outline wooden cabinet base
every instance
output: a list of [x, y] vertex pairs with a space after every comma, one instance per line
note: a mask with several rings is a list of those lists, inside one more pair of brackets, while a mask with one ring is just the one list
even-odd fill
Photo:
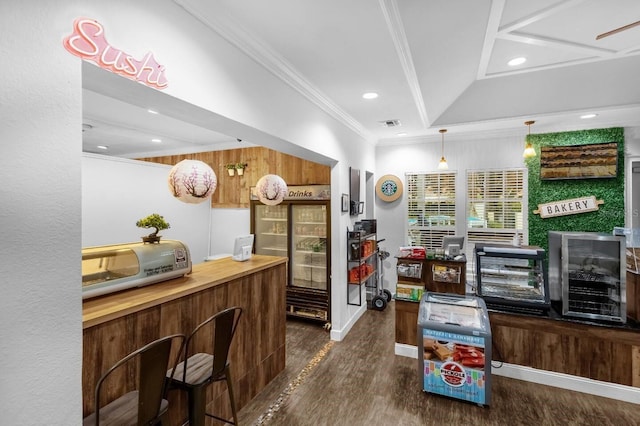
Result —
[[[640, 387], [640, 330], [627, 327], [610, 327], [507, 313], [489, 312], [492, 333], [493, 347], [493, 359], [498, 361], [588, 378], [601, 381], [636, 387]], [[417, 324], [419, 303], [396, 301], [396, 343], [417, 346]]]
[[396, 325], [395, 329], [396, 343], [404, 344], [417, 346], [417, 322], [419, 307], [419, 302], [414, 302], [395, 300]]

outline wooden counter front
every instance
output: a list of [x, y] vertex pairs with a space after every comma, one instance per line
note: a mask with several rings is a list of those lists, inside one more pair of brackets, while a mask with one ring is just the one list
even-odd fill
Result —
[[[557, 318], [547, 318], [510, 313], [489, 311], [493, 345], [493, 360], [602, 381], [636, 387], [640, 387], [640, 329], [629, 326], [611, 326], [585, 323]], [[396, 343], [417, 346], [417, 323], [420, 303], [396, 300]]]
[[[147, 343], [160, 337], [177, 333], [188, 334], [200, 323], [213, 314], [230, 306], [242, 306], [243, 312], [230, 352], [231, 373], [234, 383], [234, 392], [238, 409], [244, 406], [285, 368], [286, 305], [287, 258], [259, 255], [254, 255], [249, 261], [233, 262], [230, 257], [195, 265], [191, 274], [184, 277], [86, 300], [83, 304], [83, 412], [85, 416], [93, 410], [95, 384], [102, 373], [124, 356]], [[222, 383], [214, 383], [207, 392], [210, 410], [228, 417], [231, 415], [226, 388]], [[173, 390], [169, 395], [169, 425], [183, 424], [187, 417], [185, 394]], [[132, 383], [126, 383], [119, 389], [107, 389], [115, 394], [121, 393], [125, 387], [131, 388]]]

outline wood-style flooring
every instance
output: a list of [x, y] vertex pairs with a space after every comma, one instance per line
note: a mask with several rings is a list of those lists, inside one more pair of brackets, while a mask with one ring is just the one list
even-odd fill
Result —
[[640, 425], [640, 405], [492, 375], [492, 399], [490, 407], [481, 407], [475, 404], [421, 392], [417, 360], [394, 355], [394, 302], [383, 311], [367, 311], [342, 342], [330, 342], [328, 333], [317, 325], [291, 320], [287, 322], [287, 367], [267, 388], [239, 412], [241, 425], [332, 425], [358, 426], [363, 425], [591, 425], [605, 426]]

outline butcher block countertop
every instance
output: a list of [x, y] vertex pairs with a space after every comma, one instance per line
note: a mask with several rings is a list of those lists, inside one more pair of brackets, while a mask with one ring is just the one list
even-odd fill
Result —
[[234, 261], [229, 257], [219, 259], [194, 265], [190, 275], [170, 280], [89, 299], [83, 301], [83, 330], [102, 323], [195, 293], [228, 282], [289, 261], [286, 257], [281, 257], [261, 255], [253, 255], [251, 259], [243, 262]]

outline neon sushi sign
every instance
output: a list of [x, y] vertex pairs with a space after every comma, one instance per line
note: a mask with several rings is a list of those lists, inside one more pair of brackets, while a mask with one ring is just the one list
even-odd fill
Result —
[[85, 60], [93, 62], [102, 68], [160, 90], [168, 87], [168, 82], [164, 74], [165, 67], [157, 62], [151, 52], [146, 53], [139, 61], [129, 54], [110, 45], [105, 38], [103, 26], [95, 20], [87, 18], [78, 18], [74, 21], [72, 34], [64, 38], [63, 45], [72, 54]]

